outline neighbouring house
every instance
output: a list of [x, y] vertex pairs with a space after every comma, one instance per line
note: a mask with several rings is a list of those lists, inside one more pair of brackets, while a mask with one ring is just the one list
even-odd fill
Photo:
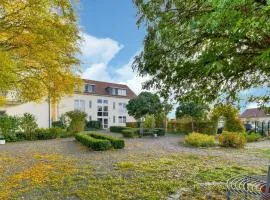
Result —
[[74, 95], [70, 96], [63, 97], [60, 102], [56, 105], [51, 105], [49, 110], [49, 105], [47, 101], [37, 103], [33, 102], [25, 103], [22, 104], [18, 101], [10, 100], [5, 107], [0, 107], [0, 112], [5, 112], [10, 115], [15, 115], [20, 116], [27, 112], [36, 116], [37, 122], [39, 126], [45, 128], [49, 127], [49, 121], [55, 121], [59, 119], [61, 115], [69, 111], [75, 110], [79, 110], [87, 113], [88, 120], [96, 120], [101, 122], [103, 128], [106, 129], [112, 126], [125, 126], [127, 122], [134, 122], [135, 120], [133, 117], [129, 116], [127, 111], [126, 106], [129, 100], [137, 96], [127, 85], [105, 82], [89, 80], [84, 80], [84, 85], [83, 89], [74, 93]]
[[253, 108], [251, 109], [247, 109], [242, 113], [240, 117], [243, 122], [249, 124], [255, 125], [255, 122], [262, 122], [266, 123], [270, 122], [270, 114], [266, 113], [265, 112], [263, 109], [257, 108]]

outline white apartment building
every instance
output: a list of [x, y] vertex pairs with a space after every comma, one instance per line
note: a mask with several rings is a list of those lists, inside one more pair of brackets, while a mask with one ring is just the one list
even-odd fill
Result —
[[25, 113], [29, 113], [33, 114], [36, 118], [39, 126], [45, 128], [49, 127], [49, 121], [54, 121], [59, 119], [61, 115], [62, 115], [69, 111], [75, 110], [79, 110], [85, 112], [88, 120], [93, 120], [100, 121], [104, 130], [112, 126], [125, 126], [127, 122], [134, 122], [135, 120], [133, 117], [129, 116], [127, 111], [126, 106], [129, 100], [137, 96], [127, 85], [104, 82], [89, 80], [84, 80], [85, 84], [82, 92], [76, 92], [73, 96], [69, 96], [65, 97], [56, 105], [51, 105], [49, 115], [49, 104], [45, 101], [38, 103], [32, 102], [21, 104], [15, 102], [10, 102], [4, 107], [0, 107], [0, 112], [5, 112], [10, 115], [15, 115], [20, 116]]

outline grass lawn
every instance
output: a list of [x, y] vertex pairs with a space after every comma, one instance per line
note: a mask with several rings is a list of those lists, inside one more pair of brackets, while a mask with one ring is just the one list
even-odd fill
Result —
[[[267, 158], [264, 156], [267, 150], [235, 150], [211, 149], [196, 149], [179, 146], [179, 136], [156, 139], [149, 138], [143, 139], [130, 139], [126, 141], [127, 147], [122, 150], [114, 150], [103, 152], [93, 152], [85, 148], [72, 139], [62, 139], [49, 141], [27, 142], [6, 145], [0, 147], [0, 199], [40, 199], [158, 199], [178, 199], [180, 194], [182, 199], [225, 199], [225, 184], [228, 178], [238, 175], [249, 174], [266, 174], [266, 168], [264, 164], [249, 163], [248, 159], [260, 157], [262, 163], [267, 162]], [[235, 159], [236, 154], [241, 156]], [[232, 159], [227, 158], [231, 155]]]

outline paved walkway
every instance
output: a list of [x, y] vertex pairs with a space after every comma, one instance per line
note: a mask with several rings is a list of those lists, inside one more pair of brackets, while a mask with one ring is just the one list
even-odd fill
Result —
[[[64, 156], [80, 158], [81, 162], [87, 162], [87, 160], [97, 163], [98, 165], [100, 161], [109, 163], [127, 159], [131, 156], [141, 154], [145, 156], [150, 155], [163, 156], [169, 153], [191, 153], [196, 155], [219, 156], [247, 165], [259, 165], [257, 164], [265, 165], [269, 164], [269, 159], [258, 156], [257, 151], [258, 148], [266, 149], [270, 149], [270, 140], [248, 144], [245, 149], [227, 149], [218, 147], [208, 148], [194, 148], [188, 147], [183, 144], [183, 136], [168, 135], [164, 137], [154, 138], [149, 137], [130, 139], [125, 139], [126, 143], [126, 147], [121, 150], [114, 150], [102, 152], [95, 152], [90, 150], [82, 145], [73, 138], [60, 139], [41, 141], [29, 141], [13, 143], [9, 143], [5, 145], [0, 145], [0, 154], [3, 153], [12, 156], [28, 157], [34, 154], [59, 154]], [[112, 134], [118, 136], [120, 134]]]

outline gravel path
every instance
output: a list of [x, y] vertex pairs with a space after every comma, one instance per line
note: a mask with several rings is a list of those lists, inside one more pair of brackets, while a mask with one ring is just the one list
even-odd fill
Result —
[[[114, 150], [103, 152], [95, 152], [90, 150], [82, 145], [73, 138], [39, 141], [30, 141], [14, 143], [9, 143], [5, 145], [0, 145], [0, 152], [12, 156], [27, 157], [36, 154], [59, 154], [64, 156], [73, 157], [85, 163], [90, 162], [95, 163], [101, 167], [105, 164], [112, 164], [112, 162], [120, 161], [128, 159], [135, 155], [142, 155], [145, 157], [150, 156], [165, 156], [169, 153], [190, 153], [195, 155], [210, 156], [220, 156], [233, 161], [239, 162], [246, 165], [265, 165], [269, 164], [269, 160], [258, 155], [255, 151], [259, 148], [265, 149], [270, 147], [270, 140], [248, 144], [246, 148], [241, 150], [235, 149], [227, 149], [218, 147], [203, 149], [205, 148], [194, 148], [188, 147], [183, 144], [183, 137], [174, 135], [168, 135], [164, 137], [154, 138], [149, 137], [132, 139], [125, 139], [126, 147], [121, 150]], [[110, 135], [119, 136], [119, 134], [112, 134]]]

